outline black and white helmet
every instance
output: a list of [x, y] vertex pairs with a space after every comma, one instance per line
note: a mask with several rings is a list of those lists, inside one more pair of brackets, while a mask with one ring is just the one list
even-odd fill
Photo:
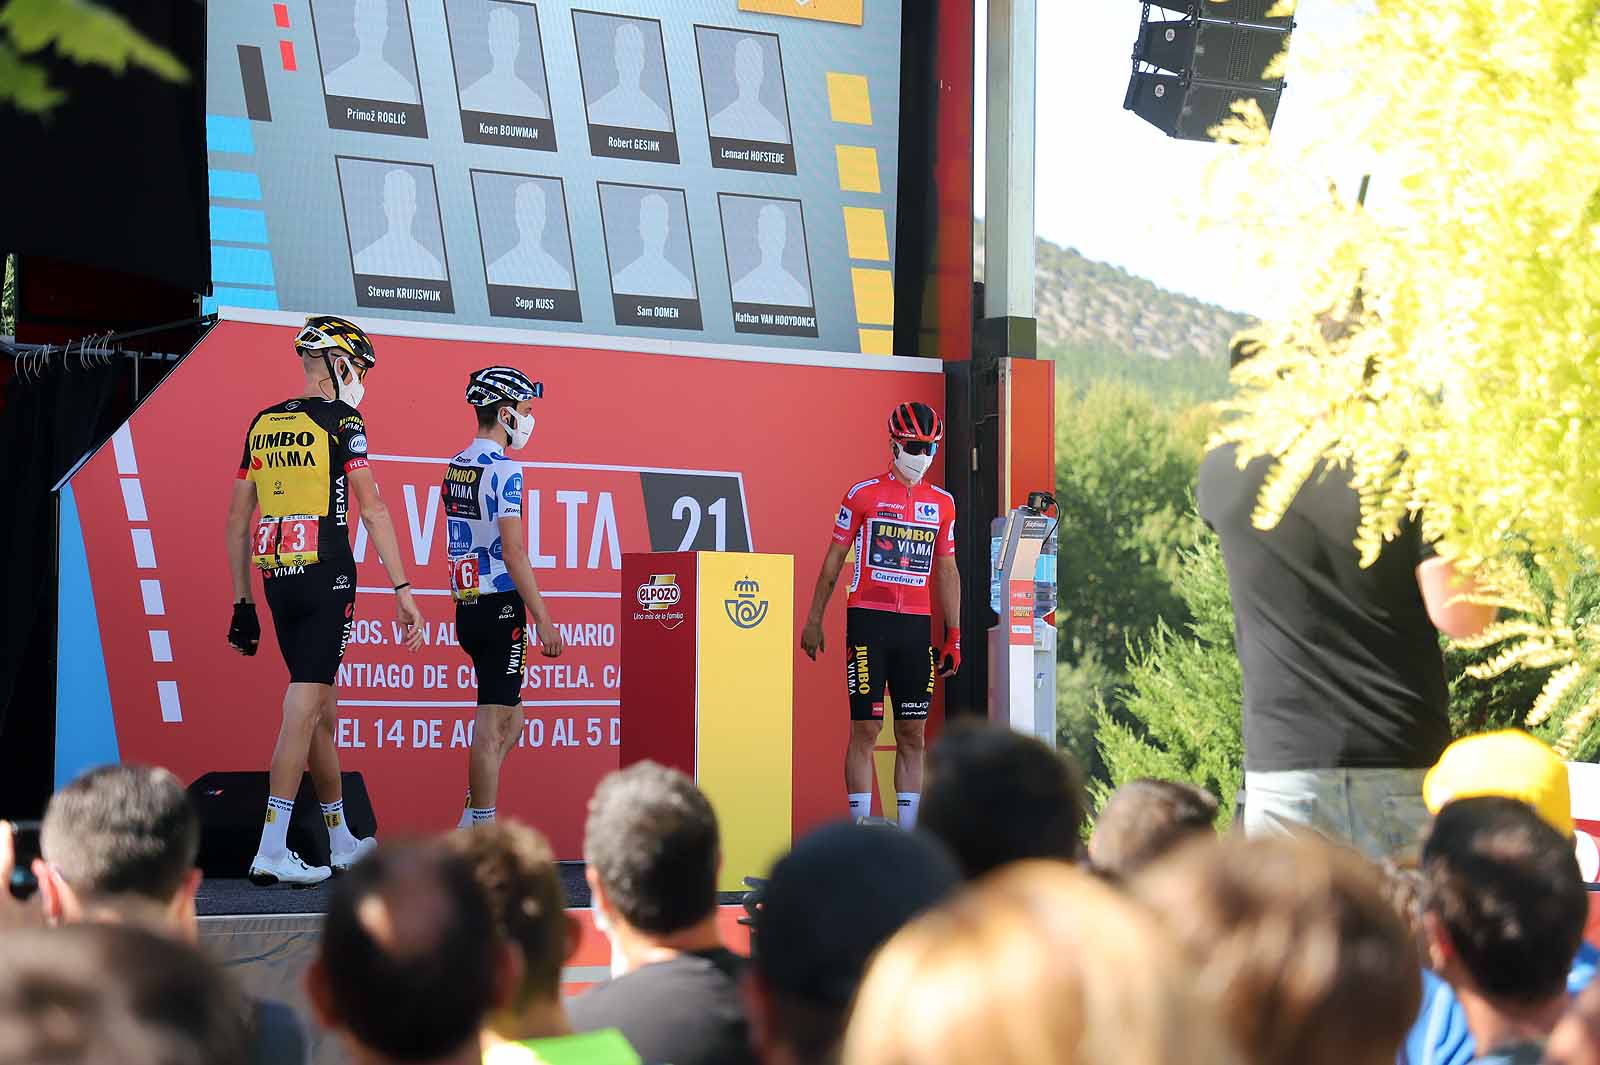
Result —
[[543, 396], [543, 382], [535, 382], [519, 370], [506, 366], [491, 366], [472, 373], [466, 390], [466, 401], [477, 408], [505, 402], [518, 403]]

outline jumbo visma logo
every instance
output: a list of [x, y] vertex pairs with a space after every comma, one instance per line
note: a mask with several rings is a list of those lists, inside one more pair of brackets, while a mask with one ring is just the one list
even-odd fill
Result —
[[769, 602], [764, 599], [756, 599], [760, 592], [759, 582], [749, 578], [734, 583], [735, 597], [725, 601], [725, 609], [730, 621], [736, 626], [742, 629], [752, 629], [760, 625], [766, 617], [769, 609]]

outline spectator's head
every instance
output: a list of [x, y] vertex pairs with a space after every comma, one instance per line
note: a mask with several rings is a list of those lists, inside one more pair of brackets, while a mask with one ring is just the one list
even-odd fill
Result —
[[820, 1065], [835, 1059], [852, 1000], [871, 954], [911, 918], [956, 890], [962, 877], [951, 857], [930, 838], [887, 826], [838, 823], [812, 832], [774, 866], [752, 938], [752, 966], [746, 982], [746, 999], [754, 1043], [765, 1065]]
[[718, 824], [708, 799], [685, 774], [646, 760], [603, 777], [590, 801], [585, 832], [584, 854], [597, 917], [612, 932], [626, 931], [645, 939], [670, 936], [696, 927], [714, 916], [717, 903], [716, 883], [720, 860]]
[[488, 1025], [498, 1036], [513, 1041], [557, 1034], [547, 1030], [532, 1030], [561, 1009], [560, 994], [561, 969], [577, 946], [581, 930], [566, 909], [566, 901], [552, 851], [546, 839], [534, 829], [513, 820], [503, 820], [446, 836], [447, 846], [466, 859], [487, 898], [502, 939], [515, 947], [519, 962], [515, 993], [503, 1009], [490, 1016]]
[[1499, 1009], [1511, 1011], [1544, 1005], [1565, 995], [1567, 974], [1579, 946], [1588, 911], [1588, 899], [1571, 844], [1524, 802], [1488, 795], [1451, 802], [1440, 811], [1423, 851], [1424, 919], [1433, 968], [1464, 996], [1477, 995]]
[[113, 924], [83, 924], [59, 929], [8, 930], [0, 939], [0, 1065], [242, 1065], [247, 1059], [245, 1013], [226, 978], [191, 945], [144, 928]]
[[1376, 870], [1355, 854], [1309, 836], [1196, 842], [1151, 865], [1133, 880], [1133, 888], [1166, 923], [1187, 955], [1188, 978], [1209, 996], [1250, 1065], [1391, 1065], [1420, 1007], [1420, 964], [1412, 937], [1384, 897]]
[[195, 866], [199, 845], [199, 819], [180, 781], [165, 769], [133, 765], [109, 765], [85, 773], [51, 796], [41, 829], [40, 857], [33, 866], [41, 887], [41, 904], [46, 918], [54, 924], [91, 920], [136, 920], [174, 929], [189, 939], [196, 935], [195, 896], [202, 876]]
[[1546, 1046], [1545, 1065], [1600, 1065], [1600, 982], [1593, 982], [1574, 999], [1570, 1007], [1557, 1024]]
[[1126, 877], [1183, 843], [1199, 837], [1214, 836], [1219, 801], [1209, 791], [1187, 783], [1153, 779], [1137, 779], [1122, 785], [1110, 796], [1096, 821], [1089, 845], [1089, 858], [1097, 871], [1116, 877]]
[[1187, 965], [1167, 947], [1154, 919], [1121, 893], [1085, 872], [1059, 862], [1034, 861], [1013, 865], [916, 919], [894, 936], [871, 963], [856, 1003], [846, 1039], [844, 1059], [852, 1065], [1160, 1065], [1215, 1065], [1233, 1061], [1224, 1033], [1193, 990]]
[[1429, 811], [1436, 815], [1453, 800], [1496, 795], [1525, 803], [1562, 836], [1571, 838], [1574, 830], [1567, 767], [1548, 745], [1527, 733], [1515, 729], [1469, 736], [1451, 744], [1425, 778], [1423, 793]]
[[919, 815], [919, 826], [940, 839], [950, 850], [969, 879], [1011, 862], [1029, 858], [1076, 859], [1080, 852], [1085, 803], [1079, 774], [1070, 757], [1007, 727], [985, 723], [952, 725], [929, 750], [928, 775]]
[[1423, 898], [1426, 880], [1421, 871], [1413, 867], [1399, 865], [1392, 861], [1384, 861], [1380, 867], [1382, 890], [1385, 898], [1411, 934], [1423, 964], [1429, 964], [1429, 951], [1423, 916]]
[[319, 1021], [364, 1048], [365, 1057], [391, 1061], [432, 1061], [467, 1049], [475, 1054], [480, 1030], [487, 1013], [511, 998], [516, 972], [513, 949], [499, 939], [489, 904], [466, 860], [437, 844], [386, 844], [339, 879], [332, 894], [319, 955], [307, 975], [308, 996]]

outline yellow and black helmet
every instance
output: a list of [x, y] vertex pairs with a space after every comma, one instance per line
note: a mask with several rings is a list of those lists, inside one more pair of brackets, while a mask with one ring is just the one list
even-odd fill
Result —
[[327, 360], [343, 356], [347, 357], [363, 375], [375, 365], [375, 351], [371, 341], [361, 328], [344, 318], [328, 315], [315, 315], [308, 318], [293, 343], [298, 354], [319, 356]]

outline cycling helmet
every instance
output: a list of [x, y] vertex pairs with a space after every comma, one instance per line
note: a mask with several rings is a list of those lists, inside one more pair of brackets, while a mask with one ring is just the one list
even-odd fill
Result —
[[294, 342], [296, 353], [306, 355], [319, 355], [326, 361], [339, 357], [347, 357], [363, 375], [375, 365], [375, 350], [369, 338], [362, 329], [344, 318], [328, 315], [309, 316]]
[[896, 441], [918, 441], [937, 443], [943, 439], [944, 425], [938, 414], [929, 406], [918, 401], [899, 404], [892, 412], [888, 423], [890, 435]]
[[519, 370], [506, 366], [491, 366], [477, 371], [470, 375], [465, 395], [467, 402], [477, 408], [505, 402], [518, 403], [529, 399], [542, 398], [543, 382], [534, 382]]

